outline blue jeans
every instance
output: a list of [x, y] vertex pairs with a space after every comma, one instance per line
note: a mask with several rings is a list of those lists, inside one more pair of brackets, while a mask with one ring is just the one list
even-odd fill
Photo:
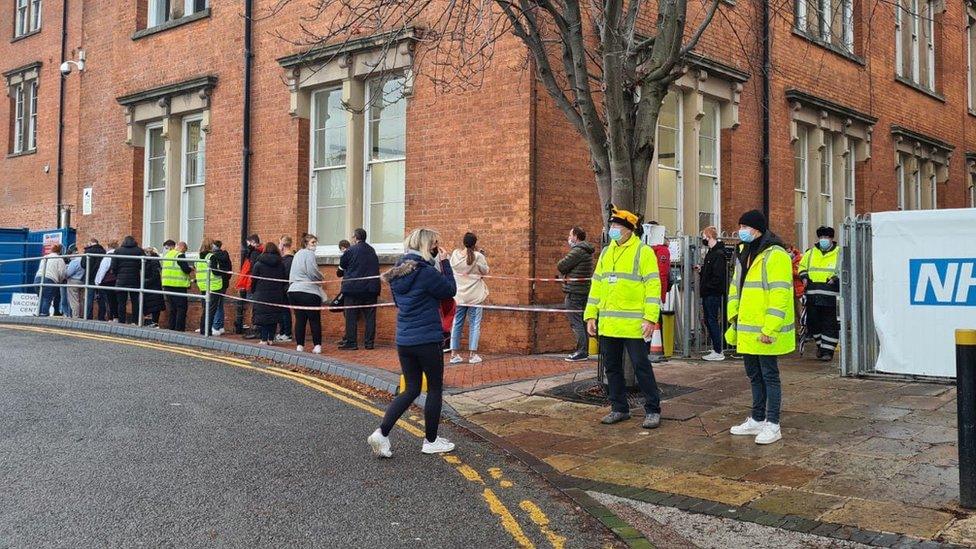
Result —
[[214, 330], [224, 330], [224, 302], [223, 304], [224, 295], [215, 293], [213, 297], [219, 296], [220, 304], [216, 309], [211, 320], [211, 328]]
[[101, 289], [88, 288], [86, 303], [87, 319], [92, 320], [97, 319], [94, 315], [94, 305], [97, 299], [98, 305], [98, 313], [97, 320], [104, 320], [112, 318], [112, 314], [108, 314], [109, 306], [107, 293]]
[[750, 380], [753, 400], [752, 407], [752, 418], [757, 421], [766, 421], [776, 424], [780, 424], [781, 397], [781, 385], [778, 367], [778, 357], [766, 355], [743, 355], [746, 373]]
[[[55, 301], [55, 300], [60, 298], [60, 289], [53, 286], [47, 286], [45, 285], [42, 290], [40, 286], [37, 287], [40, 295], [40, 316], [49, 316], [52, 305]], [[44, 284], [57, 284], [53, 280], [44, 278]], [[34, 282], [36, 284], [40, 284], [43, 277], [36, 276]], [[55, 308], [55, 312], [57, 313], [59, 308]]]
[[484, 309], [477, 307], [471, 307], [459, 305], [455, 313], [451, 336], [451, 350], [459, 350], [464, 323], [466, 317], [470, 318], [469, 327], [469, 351], [477, 351], [480, 338], [481, 323]]
[[67, 288], [61, 287], [59, 290], [60, 309], [64, 317], [69, 317], [73, 316], [73, 312], [71, 308], [69, 299], [68, 298]]
[[715, 353], [722, 353], [723, 349], [723, 333], [721, 327], [720, 319], [723, 315], [724, 296], [703, 296], [702, 301], [703, 313], [709, 337], [711, 340], [713, 349]]

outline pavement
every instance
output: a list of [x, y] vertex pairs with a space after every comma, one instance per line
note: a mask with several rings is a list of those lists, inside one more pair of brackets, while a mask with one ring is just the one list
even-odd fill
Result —
[[384, 405], [330, 383], [225, 354], [108, 335], [39, 327], [2, 325], [0, 333], [0, 484], [0, 543], [3, 547], [172, 546], [499, 547], [614, 547], [622, 545], [607, 529], [521, 462], [448, 422], [441, 432], [459, 444], [456, 453], [442, 457], [420, 454], [419, 417], [411, 417], [392, 434], [395, 458], [383, 461], [370, 456], [364, 438], [375, 428]]
[[958, 475], [955, 390], [951, 385], [838, 377], [835, 365], [793, 358], [783, 361], [783, 441], [767, 447], [756, 445], [750, 437], [731, 437], [727, 429], [748, 417], [751, 395], [741, 362], [673, 361], [654, 367], [659, 382], [691, 387], [694, 391], [663, 402], [663, 426], [651, 432], [640, 428], [639, 410], [633, 420], [612, 426], [598, 424], [608, 408], [564, 401], [541, 394], [553, 387], [596, 375], [592, 372], [569, 374], [452, 394], [447, 400], [462, 416], [555, 469], [566, 478], [591, 482], [591, 488], [635, 497], [631, 503], [658, 502], [670, 495], [696, 502], [684, 506], [705, 509], [710, 501], [724, 509], [802, 532], [831, 530], [839, 538], [920, 544], [925, 540], [976, 546], [976, 517], [958, 506]]

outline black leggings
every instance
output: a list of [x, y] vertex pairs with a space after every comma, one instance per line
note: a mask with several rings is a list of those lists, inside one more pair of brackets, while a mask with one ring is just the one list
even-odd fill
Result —
[[384, 436], [388, 436], [393, 427], [421, 392], [422, 374], [426, 374], [428, 390], [424, 414], [426, 440], [432, 442], [436, 441], [442, 405], [443, 378], [444, 368], [442, 346], [440, 342], [411, 346], [398, 346], [398, 353], [402, 371], [406, 382], [406, 390], [400, 393], [388, 407], [381, 425], [381, 431]]
[[[322, 339], [321, 314], [321, 310], [309, 310], [295, 309], [295, 324], [293, 330], [293, 334], [297, 345], [304, 346], [306, 334], [306, 324], [310, 324], [312, 336], [312, 341], [314, 345], [321, 345]], [[288, 298], [291, 305], [307, 307], [319, 307], [323, 304], [320, 296], [304, 292], [288, 292]]]

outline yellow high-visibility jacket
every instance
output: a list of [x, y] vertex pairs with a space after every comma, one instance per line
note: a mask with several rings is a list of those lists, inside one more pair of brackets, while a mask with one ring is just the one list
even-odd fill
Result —
[[180, 262], [174, 261], [180, 254], [179, 250], [173, 249], [166, 252], [163, 256], [165, 258], [162, 262], [161, 271], [162, 287], [188, 288], [192, 285], [189, 277], [180, 267]]
[[807, 296], [816, 296], [814, 299], [818, 305], [832, 305], [836, 303], [836, 299], [839, 295], [839, 288], [834, 284], [827, 284], [827, 280], [838, 276], [839, 246], [834, 245], [832, 249], [825, 253], [817, 246], [812, 247], [805, 252], [799, 264], [798, 274], [801, 278], [805, 277], [809, 280], [805, 292]]
[[[726, 333], [726, 341], [737, 348], [737, 353], [756, 355], [783, 355], [791, 353], [796, 348], [794, 302], [792, 275], [792, 261], [785, 249], [778, 245], [773, 245], [760, 252], [747, 270], [744, 281], [740, 283], [741, 278], [744, 245], [740, 245], [736, 263], [734, 277], [730, 285], [727, 312], [730, 326]], [[759, 341], [760, 334], [773, 338], [772, 344], [765, 344]]]
[[622, 244], [612, 241], [602, 252], [596, 266], [584, 315], [584, 320], [597, 319], [599, 336], [633, 339], [643, 339], [642, 322], [646, 321], [655, 323], [659, 321], [661, 302], [661, 284], [656, 257], [653, 248], [642, 243], [635, 234]]
[[208, 285], [208, 273], [210, 270], [209, 257], [213, 254], [206, 254], [201, 256], [199, 261], [194, 262], [196, 277], [197, 288], [202, 292], [213, 291], [220, 291], [223, 287], [223, 278], [217, 273], [210, 274], [209, 288]]

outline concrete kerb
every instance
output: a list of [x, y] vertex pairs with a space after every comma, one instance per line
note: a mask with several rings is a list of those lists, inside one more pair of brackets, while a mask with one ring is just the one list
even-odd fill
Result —
[[[170, 331], [163, 329], [147, 328], [100, 321], [72, 319], [60, 317], [23, 317], [1, 316], [0, 324], [32, 326], [67, 329], [106, 334], [224, 352], [248, 358], [263, 358], [280, 364], [306, 368], [354, 381], [393, 395], [398, 394], [399, 376], [395, 373], [318, 356], [306, 356], [270, 348], [263, 348], [236, 342]], [[462, 417], [447, 402], [443, 402], [443, 414], [454, 422]], [[422, 408], [426, 405], [426, 394], [422, 393], [413, 403]]]

